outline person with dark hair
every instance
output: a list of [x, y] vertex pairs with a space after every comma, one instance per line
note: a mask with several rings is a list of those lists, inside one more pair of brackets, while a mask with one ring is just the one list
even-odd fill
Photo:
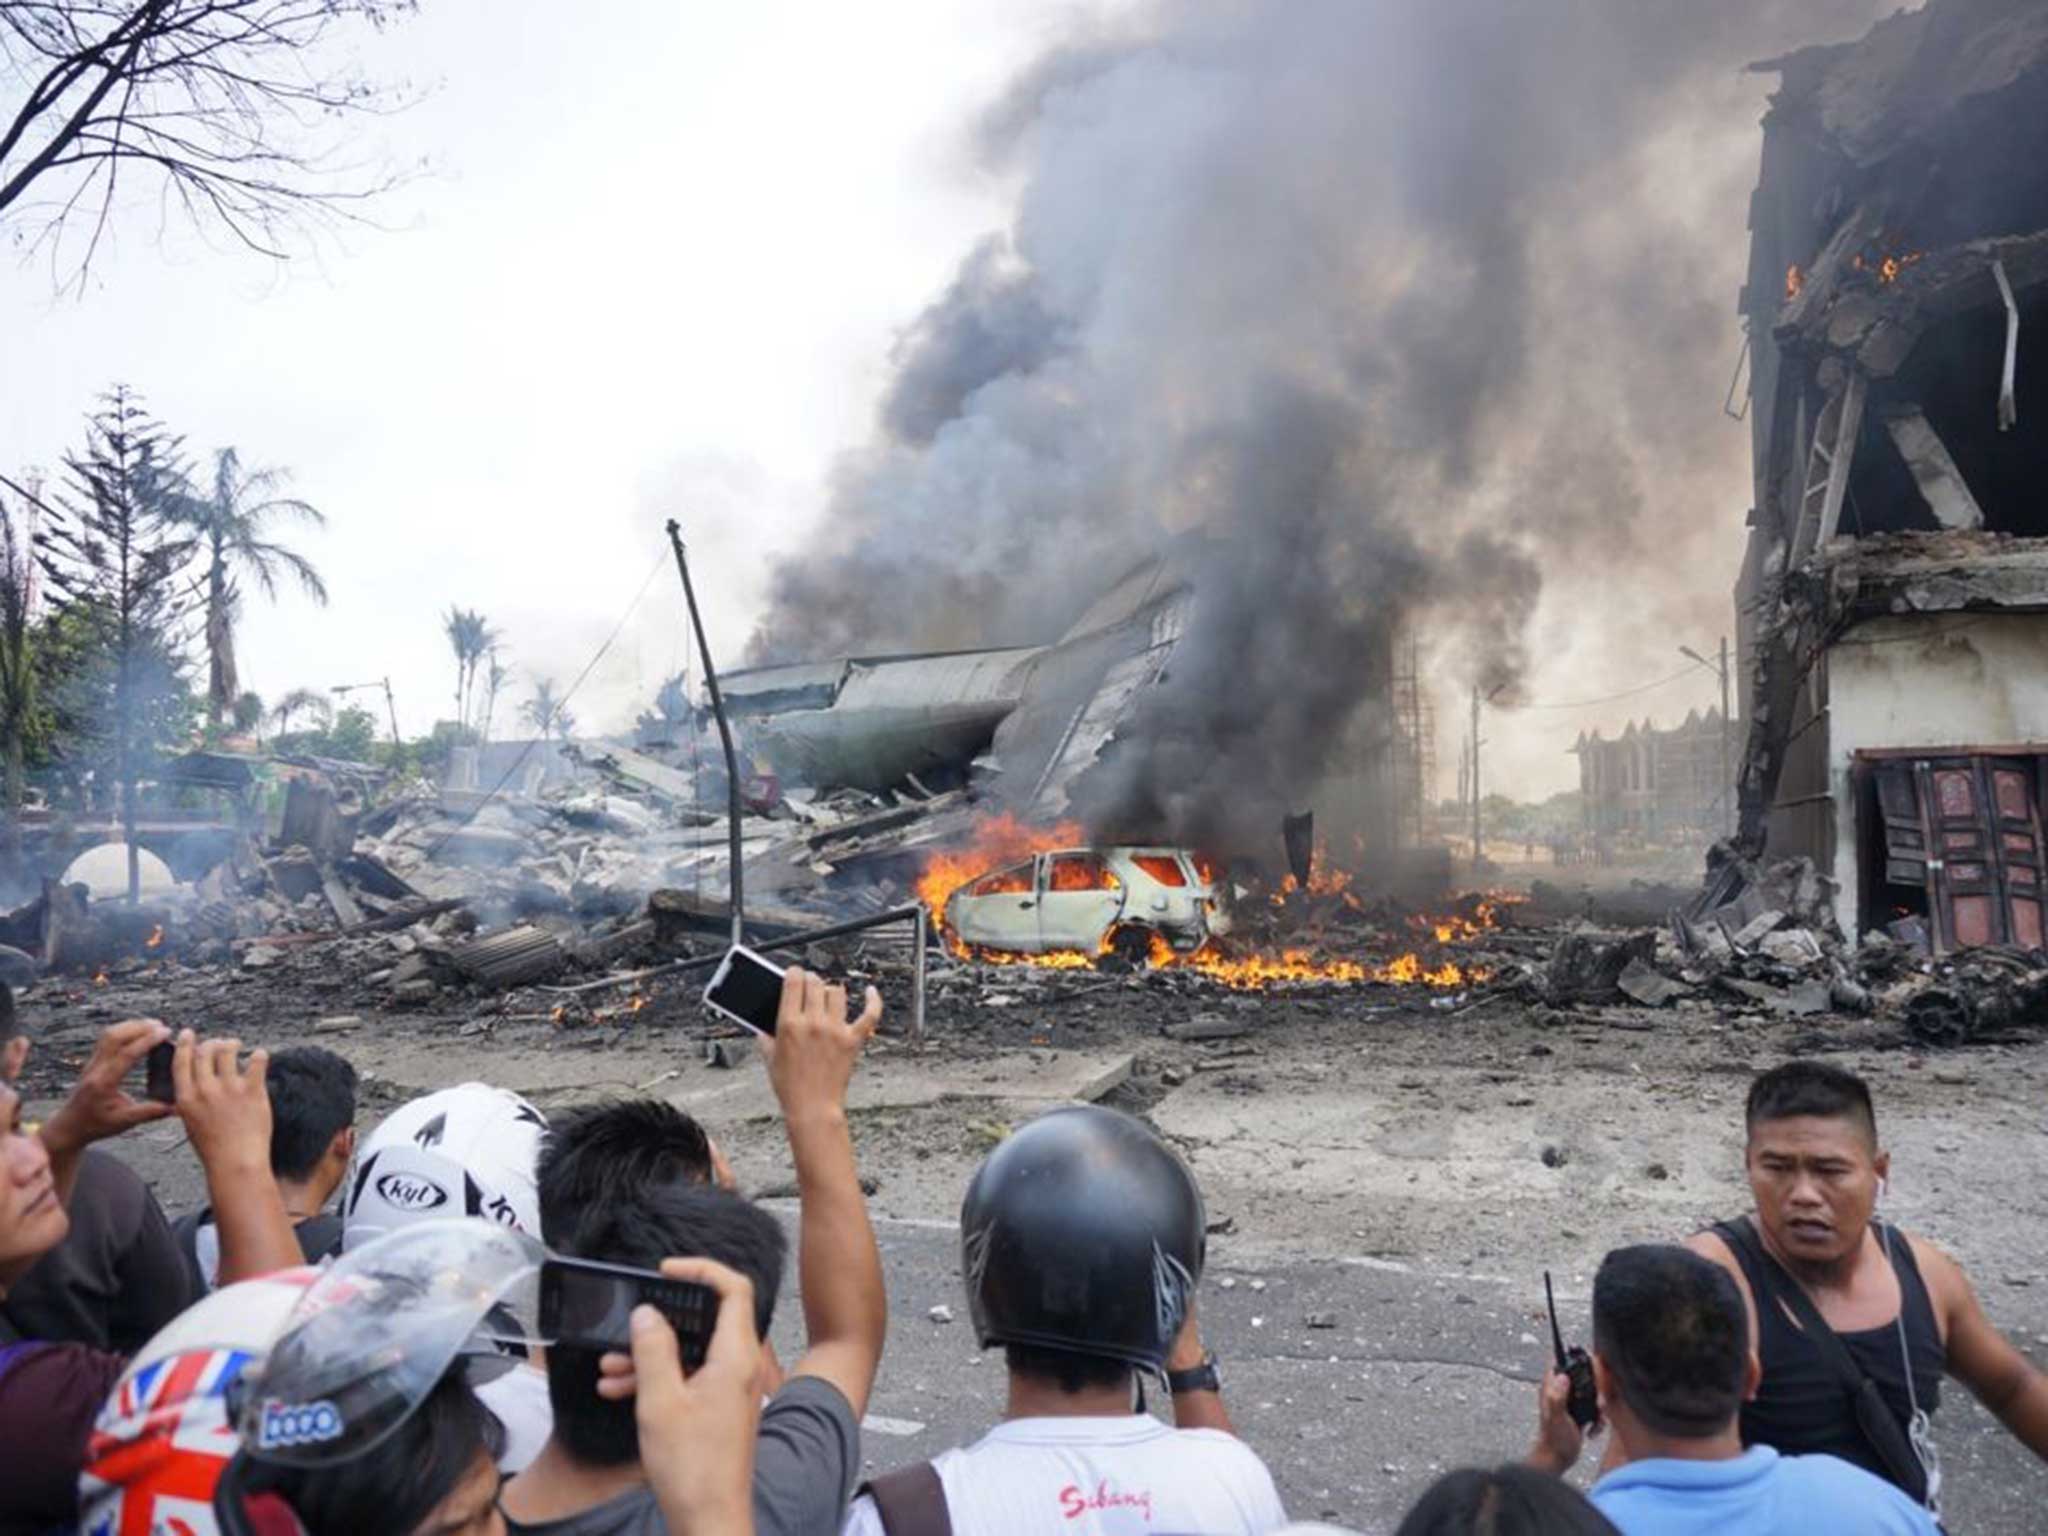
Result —
[[498, 1459], [504, 1450], [504, 1430], [468, 1383], [461, 1363], [443, 1375], [418, 1408], [387, 1438], [362, 1455], [329, 1467], [302, 1468], [249, 1461], [238, 1479], [237, 1494], [260, 1507], [265, 1494], [286, 1504], [307, 1536], [357, 1536], [370, 1532], [388, 1532], [395, 1536], [502, 1536], [506, 1526], [497, 1506], [499, 1487]]
[[[75, 1343], [123, 1354], [135, 1351], [201, 1294], [185, 1270], [170, 1220], [146, 1182], [124, 1162], [94, 1147], [79, 1156], [68, 1211], [71, 1226], [64, 1240], [9, 1290], [0, 1312], [0, 1325], [37, 1340]], [[31, 1053], [31, 1039], [16, 1011], [11, 989], [0, 984], [0, 1083], [16, 1084]]]
[[[785, 1262], [786, 1238], [775, 1216], [741, 1197], [706, 1184], [681, 1181], [647, 1186], [633, 1197], [583, 1207], [572, 1226], [550, 1231], [553, 1253], [656, 1271], [667, 1257], [684, 1254], [713, 1260], [745, 1276], [752, 1286], [756, 1333], [765, 1339], [771, 1325]], [[554, 1427], [553, 1444], [536, 1463], [535, 1471], [547, 1472], [547, 1463], [563, 1458], [580, 1468], [627, 1469], [636, 1482], [640, 1474], [634, 1403], [598, 1396], [600, 1354], [559, 1346], [547, 1350], [547, 1372]]]
[[[761, 1405], [758, 1381], [767, 1364], [756, 1329], [756, 1304], [751, 1281], [730, 1268], [706, 1259], [668, 1259], [660, 1266], [665, 1277], [706, 1286], [718, 1295], [718, 1316], [701, 1365], [685, 1374], [676, 1333], [655, 1309], [641, 1306], [632, 1315], [630, 1359], [607, 1358], [631, 1378], [641, 1458], [668, 1529], [694, 1536], [753, 1536], [752, 1481]], [[609, 1370], [605, 1394], [624, 1396], [619, 1370]]]
[[[852, 1072], [881, 1015], [881, 997], [870, 987], [861, 1017], [848, 1023], [846, 990], [794, 967], [786, 973], [776, 1031], [761, 1047], [793, 1153], [800, 1199], [800, 1288], [808, 1346], [763, 1411], [753, 1443], [752, 1522], [762, 1536], [828, 1536], [837, 1529], [859, 1467], [859, 1430], [886, 1335], [887, 1311], [880, 1259], [861, 1190], [844, 1108]], [[613, 1104], [570, 1118], [544, 1141], [538, 1173], [544, 1237], [557, 1254], [653, 1269], [669, 1258], [716, 1260], [751, 1282], [757, 1334], [766, 1335], [781, 1277], [783, 1240], [775, 1218], [704, 1178], [679, 1119], [648, 1107]], [[555, 1424], [545, 1447], [528, 1468], [507, 1484], [500, 1502], [512, 1530], [535, 1536], [655, 1536], [666, 1528], [649, 1468], [642, 1463], [635, 1406], [622, 1400], [619, 1377], [601, 1381], [602, 1359], [556, 1347], [546, 1361]], [[652, 1130], [654, 1146], [630, 1151], [632, 1134]]]
[[569, 1112], [551, 1125], [541, 1159], [541, 1223], [546, 1234], [572, 1227], [587, 1207], [635, 1197], [640, 1190], [681, 1182], [706, 1183], [718, 1180], [714, 1148], [704, 1128], [688, 1113], [659, 1100], [610, 1100]]
[[[67, 1202], [75, 1197], [81, 1154], [94, 1142], [174, 1114], [182, 1119], [223, 1219], [224, 1273], [232, 1281], [287, 1267], [298, 1257], [268, 1163], [269, 1113], [263, 1083], [266, 1056], [259, 1050], [242, 1066], [236, 1040], [198, 1041], [189, 1029], [178, 1035], [173, 1062], [175, 1105], [137, 1102], [123, 1086], [150, 1050], [172, 1033], [158, 1020], [132, 1020], [105, 1030], [65, 1104], [37, 1134], [20, 1122], [20, 1101], [10, 1085], [0, 1085], [0, 1300], [61, 1243], [69, 1228]], [[120, 1356], [78, 1344], [24, 1337], [0, 1317], [0, 1446], [6, 1446], [7, 1474], [0, 1477], [0, 1531], [42, 1531], [71, 1524], [90, 1432], [104, 1397], [124, 1366]]]
[[[874, 1479], [849, 1511], [843, 1536], [915, 1536], [942, 1528], [962, 1536], [1053, 1527], [1090, 1536], [1134, 1530], [1265, 1533], [1287, 1524], [1280, 1500], [1264, 1462], [1236, 1436], [1223, 1405], [1217, 1361], [1202, 1345], [1193, 1304], [1205, 1260], [1206, 1225], [1201, 1195], [1185, 1162], [1138, 1119], [1098, 1105], [1053, 1109], [1021, 1128], [990, 1153], [969, 1184], [961, 1214], [962, 1269], [978, 1347], [1003, 1346], [1008, 1367], [1005, 1420], [974, 1444]], [[1163, 1378], [1174, 1408], [1170, 1426], [1143, 1412], [1136, 1385], [1141, 1373]]]
[[[1677, 1245], [1642, 1245], [1609, 1252], [1594, 1282], [1592, 1363], [1602, 1422], [1611, 1425], [1620, 1463], [1595, 1483], [1590, 1500], [1627, 1536], [1718, 1536], [1938, 1536], [1934, 1517], [1896, 1487], [1847, 1461], [1825, 1454], [1785, 1456], [1766, 1446], [1745, 1448], [1739, 1426], [1741, 1407], [1759, 1379], [1742, 1298], [1727, 1271]], [[1584, 1438], [1567, 1411], [1569, 1388], [1564, 1375], [1551, 1370], [1541, 1388], [1538, 1439], [1527, 1460], [1533, 1468], [1560, 1474], [1576, 1461]]]
[[1728, 1271], [1749, 1311], [1749, 1341], [1761, 1360], [1762, 1381], [1740, 1414], [1743, 1444], [1770, 1446], [1787, 1455], [1830, 1453], [1889, 1480], [1938, 1514], [1941, 1478], [1932, 1425], [1944, 1372], [1960, 1381], [2036, 1455], [2048, 1460], [2048, 1380], [1991, 1324], [1960, 1265], [1934, 1244], [1875, 1218], [1892, 1166], [1878, 1134], [1872, 1096], [1862, 1079], [1834, 1065], [1795, 1059], [1758, 1075], [1747, 1094], [1745, 1160], [1754, 1209], [1688, 1239], [1686, 1246]]
[[[346, 1059], [324, 1048], [301, 1046], [278, 1051], [270, 1060], [267, 1083], [272, 1112], [271, 1166], [306, 1262], [316, 1263], [342, 1251], [343, 1219], [325, 1208], [343, 1183], [356, 1147], [356, 1071]], [[205, 1291], [218, 1285], [219, 1236], [208, 1205], [180, 1217], [171, 1228], [193, 1279]]]
[[1509, 1464], [1493, 1469], [1470, 1468], [1455, 1470], [1439, 1478], [1409, 1510], [1394, 1536], [1623, 1536], [1616, 1526], [1587, 1500], [1559, 1478], [1525, 1466]]

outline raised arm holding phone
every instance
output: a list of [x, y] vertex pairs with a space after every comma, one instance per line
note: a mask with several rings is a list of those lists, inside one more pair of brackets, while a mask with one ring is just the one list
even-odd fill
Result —
[[886, 1293], [879, 1254], [860, 1185], [844, 1106], [855, 1064], [882, 1017], [882, 1000], [873, 986], [867, 989], [861, 1014], [849, 1024], [847, 990], [809, 972], [794, 967], [785, 973], [775, 1035], [760, 1046], [784, 1117], [797, 1177], [800, 1203], [800, 1288], [808, 1345], [788, 1374], [820, 1377], [840, 1388], [857, 1418], [864, 1414], [887, 1332]]
[[[583, 1155], [614, 1118], [647, 1118], [647, 1106], [609, 1105], [552, 1129], [539, 1161], [540, 1196], [560, 1319], [583, 1313], [577, 1294], [619, 1296], [627, 1285], [652, 1307], [629, 1309], [631, 1354], [597, 1341], [619, 1314], [609, 1301], [588, 1309], [602, 1324], [547, 1352], [553, 1428], [546, 1446], [500, 1497], [513, 1536], [653, 1536], [664, 1530], [734, 1536], [751, 1527], [768, 1536], [833, 1536], [860, 1468], [860, 1426], [887, 1330], [881, 1261], [860, 1188], [845, 1110], [846, 1093], [860, 1053], [881, 1015], [881, 997], [870, 989], [858, 1019], [849, 1019], [846, 991], [796, 967], [775, 979], [780, 995], [761, 1050], [784, 1117], [798, 1184], [805, 1350], [771, 1397], [765, 1340], [781, 1275], [783, 1232], [774, 1214], [669, 1159], [619, 1157], [589, 1167]], [[680, 1432], [639, 1392], [659, 1375], [651, 1389], [697, 1424], [701, 1405], [744, 1398], [747, 1406], [711, 1440]], [[705, 1337], [702, 1305], [663, 1305], [663, 1289], [680, 1285], [716, 1290], [718, 1316]], [[601, 1192], [582, 1183], [592, 1173], [606, 1174]]]

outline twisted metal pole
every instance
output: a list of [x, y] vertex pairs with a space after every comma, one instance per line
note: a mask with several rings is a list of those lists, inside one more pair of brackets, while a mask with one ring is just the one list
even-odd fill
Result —
[[735, 747], [720, 688], [695, 596], [677, 520], [671, 518], [666, 525], [682, 583], [686, 602], [704, 672], [706, 686], [720, 736], [728, 777], [729, 875], [729, 902], [732, 945], [737, 946], [744, 941], [744, 915], [741, 824], [742, 820], [741, 787]]

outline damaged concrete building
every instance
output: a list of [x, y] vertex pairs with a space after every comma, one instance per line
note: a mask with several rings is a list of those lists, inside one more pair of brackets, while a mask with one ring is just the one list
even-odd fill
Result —
[[1631, 720], [1617, 737], [1605, 737], [1600, 730], [1581, 733], [1571, 750], [1578, 760], [1585, 832], [1595, 837], [1630, 834], [1650, 840], [1720, 833], [1727, 823], [1729, 797], [1724, 786], [1729, 754], [1727, 726], [1718, 708], [1703, 713], [1693, 709], [1679, 726], [1659, 730], [1648, 717], [1639, 724]]
[[2043, 945], [2042, 801], [2048, 785], [2048, 259], [2048, 158], [2039, 151], [2048, 98], [2048, 8], [2019, 0], [1939, 0], [1889, 18], [1855, 43], [1811, 48], [1755, 67], [1781, 76], [1766, 119], [1743, 311], [1750, 339], [1755, 498], [1737, 598], [1747, 743], [1739, 781], [1740, 843], [1749, 854], [1808, 857], [1834, 881], [1836, 918], [1849, 937], [1895, 925], [1941, 951], [1982, 944]]

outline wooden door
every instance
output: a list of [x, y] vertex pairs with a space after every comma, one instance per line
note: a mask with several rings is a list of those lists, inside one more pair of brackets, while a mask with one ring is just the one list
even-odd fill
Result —
[[[2043, 946], [2043, 849], [2032, 759], [2017, 757], [1961, 756], [1916, 760], [1913, 774], [1926, 850], [1925, 876], [1937, 952], [1990, 944], [2014, 944], [2031, 949]], [[1911, 838], [1894, 838], [1894, 807], [1884, 794], [1888, 775], [1880, 774], [1880, 802], [1886, 825], [1888, 862], [1903, 874], [1912, 864], [1896, 857]]]

